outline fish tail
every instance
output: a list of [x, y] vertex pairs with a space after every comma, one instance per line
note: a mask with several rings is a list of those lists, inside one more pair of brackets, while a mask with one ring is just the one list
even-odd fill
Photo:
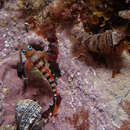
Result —
[[59, 96], [56, 88], [56, 84], [54, 79], [52, 75], [49, 71], [48, 69], [47, 69], [43, 66], [41, 70], [42, 72], [42, 73], [48, 81], [50, 85], [51, 91], [52, 89], [53, 97], [53, 103], [54, 101], [53, 106], [52, 115], [55, 115], [57, 112], [59, 107], [57, 103], [58, 96]]

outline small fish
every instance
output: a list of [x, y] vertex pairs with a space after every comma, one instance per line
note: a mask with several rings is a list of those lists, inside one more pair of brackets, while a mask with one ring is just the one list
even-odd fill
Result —
[[25, 71], [28, 78], [29, 78], [29, 76], [31, 72], [32, 68], [36, 68], [41, 73], [42, 77], [46, 79], [48, 82], [52, 91], [53, 95], [53, 105], [50, 106], [50, 108], [52, 112], [48, 113], [52, 116], [56, 114], [58, 110], [59, 106], [59, 99], [60, 95], [58, 93], [56, 89], [56, 83], [55, 79], [52, 74], [50, 68], [48, 66], [48, 61], [51, 60], [50, 61], [54, 58], [50, 59], [49, 59], [49, 56], [45, 53], [42, 51], [37, 51], [29, 45], [25, 46], [24, 46], [22, 50], [21, 50], [24, 55], [26, 59], [26, 61], [24, 63]]

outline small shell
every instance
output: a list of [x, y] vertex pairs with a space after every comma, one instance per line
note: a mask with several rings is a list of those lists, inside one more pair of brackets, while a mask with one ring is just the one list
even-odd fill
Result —
[[121, 18], [126, 19], [130, 19], [130, 10], [122, 10], [124, 11], [119, 11], [118, 14]]
[[32, 100], [28, 99], [24, 100], [21, 100], [17, 103], [16, 108], [16, 119], [18, 126], [18, 128], [16, 129], [21, 130], [42, 130], [42, 112], [43, 114], [42, 108], [38, 103]]
[[74, 34], [75, 38], [78, 39], [78, 40], [86, 45], [89, 51], [95, 52], [101, 54], [109, 54], [113, 51], [114, 51], [115, 46], [117, 46], [120, 42], [125, 37], [123, 33], [119, 31], [115, 30], [111, 31], [113, 30], [107, 30], [106, 32], [102, 33], [95, 34], [91, 34], [84, 32], [80, 32], [78, 33], [77, 31], [77, 34]]

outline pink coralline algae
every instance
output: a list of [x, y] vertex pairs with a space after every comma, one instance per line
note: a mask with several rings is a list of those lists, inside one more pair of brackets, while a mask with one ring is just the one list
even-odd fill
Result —
[[[130, 127], [124, 127], [125, 124], [129, 126], [129, 113], [127, 109], [125, 109], [123, 103], [127, 100], [129, 103], [130, 97], [130, 83], [129, 79], [130, 75], [130, 55], [124, 50], [121, 55], [112, 56], [111, 54], [107, 57], [102, 58], [97, 55], [98, 54], [94, 55], [89, 52], [84, 44], [80, 42], [85, 40], [81, 35], [84, 29], [85, 23], [87, 19], [85, 19], [85, 22], [79, 20], [74, 26], [63, 28], [64, 25], [68, 24], [68, 21], [62, 25], [60, 24], [64, 19], [59, 22], [54, 24], [54, 28], [49, 26], [50, 35], [47, 33], [45, 33], [48, 28], [43, 31], [44, 35], [39, 34], [39, 36], [34, 32], [29, 30], [25, 27], [25, 23], [24, 19], [20, 18], [21, 9], [15, 4], [20, 0], [8, 0], [8, 1], [0, 10], [0, 130], [4, 130], [7, 129], [12, 130], [17, 128], [17, 124], [15, 115], [16, 113], [16, 106], [19, 101], [22, 100], [28, 99], [38, 103], [42, 108], [43, 111], [47, 110], [50, 104], [52, 104], [52, 93], [47, 82], [36, 75], [29, 79], [28, 85], [26, 90], [23, 94], [22, 92], [24, 85], [23, 80], [18, 77], [16, 68], [20, 60], [19, 53], [20, 47], [22, 43], [29, 44], [34, 44], [42, 46], [44, 51], [48, 51], [48, 42], [46, 38], [51, 39], [51, 37], [56, 38], [58, 45], [59, 52], [57, 62], [61, 71], [61, 77], [56, 78], [57, 82], [57, 88], [62, 100], [58, 111], [56, 115], [49, 120], [49, 122], [41, 129], [50, 130], [113, 130], [129, 128]], [[99, 39], [97, 37], [99, 34], [103, 39], [104, 35], [107, 36], [108, 31], [102, 31], [102, 26], [100, 32], [94, 34], [89, 32], [85, 32], [85, 36], [90, 36], [92, 40], [91, 43], [95, 44], [95, 39]], [[113, 43], [118, 46], [119, 41], [123, 40], [124, 36], [126, 36], [121, 33], [117, 33], [117, 31], [111, 29], [110, 35], [117, 34], [118, 37], [114, 37], [115, 39], [109, 42]], [[99, 18], [100, 19], [104, 18], [107, 24], [108, 20], [106, 16], [99, 11], [92, 8], [93, 2], [87, 1], [90, 2], [90, 11], [94, 11]], [[114, 78], [111, 77], [113, 71], [119, 68], [120, 74]], [[66, 13], [70, 14], [69, 11], [73, 14], [75, 10], [64, 9]], [[53, 4], [56, 6], [59, 0], [55, 0]], [[102, 7], [105, 8], [110, 4], [105, 0], [104, 1], [108, 4]], [[77, 14], [74, 18], [77, 19], [79, 18]], [[75, 5], [73, 9], [77, 9], [77, 5]], [[73, 0], [69, 2], [77, 2]], [[86, 1], [82, 1], [83, 4]], [[66, 15], [65, 18], [69, 18]], [[78, 32], [74, 32], [75, 29]], [[76, 38], [72, 37], [76, 35]], [[80, 41], [79, 39], [83, 39]], [[42, 2], [41, 0], [38, 1]]]
[[80, 110], [82, 111], [76, 111], [76, 113], [71, 117], [73, 118], [67, 117], [66, 116], [66, 120], [70, 122], [70, 124], [74, 125], [74, 127], [78, 130], [89, 130], [90, 125], [89, 127], [88, 114], [88, 112], [83, 109]]

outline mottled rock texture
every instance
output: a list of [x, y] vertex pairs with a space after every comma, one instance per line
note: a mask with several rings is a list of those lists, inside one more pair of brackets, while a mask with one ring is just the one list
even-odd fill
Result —
[[[45, 126], [45, 130], [117, 130], [115, 129], [124, 130], [129, 130], [129, 123], [130, 116], [129, 112], [130, 92], [130, 56], [127, 52], [123, 52], [122, 56], [112, 56], [106, 57], [106, 63], [102, 62], [98, 58], [94, 58], [86, 49], [86, 48], [78, 43], [72, 38], [70, 36], [68, 30], [63, 30], [61, 31], [57, 31], [57, 35], [59, 47], [58, 63], [61, 70], [61, 76], [58, 80], [57, 88], [62, 98], [59, 111], [55, 117], [51, 119], [49, 123]], [[42, 109], [46, 109], [51, 101], [51, 93], [48, 85], [46, 81], [42, 81], [38, 78], [30, 79], [28, 87], [24, 94], [22, 94], [23, 82], [17, 75], [16, 66], [19, 61], [19, 45], [23, 42], [28, 43], [36, 42], [36, 44], [41, 44], [45, 47], [45, 51], [47, 47], [47, 41], [38, 36], [33, 32], [27, 32], [23, 20], [19, 18], [19, 13], [18, 8], [16, 4], [18, 0], [10, 0], [8, 3], [4, 4], [4, 7], [0, 9], [0, 130], [7, 130], [5, 129], [13, 130], [16, 125], [15, 118], [15, 109], [17, 101], [27, 98], [37, 100], [41, 106], [46, 106]], [[113, 78], [112, 77], [112, 71], [118, 68], [120, 69], [120, 73]]]

